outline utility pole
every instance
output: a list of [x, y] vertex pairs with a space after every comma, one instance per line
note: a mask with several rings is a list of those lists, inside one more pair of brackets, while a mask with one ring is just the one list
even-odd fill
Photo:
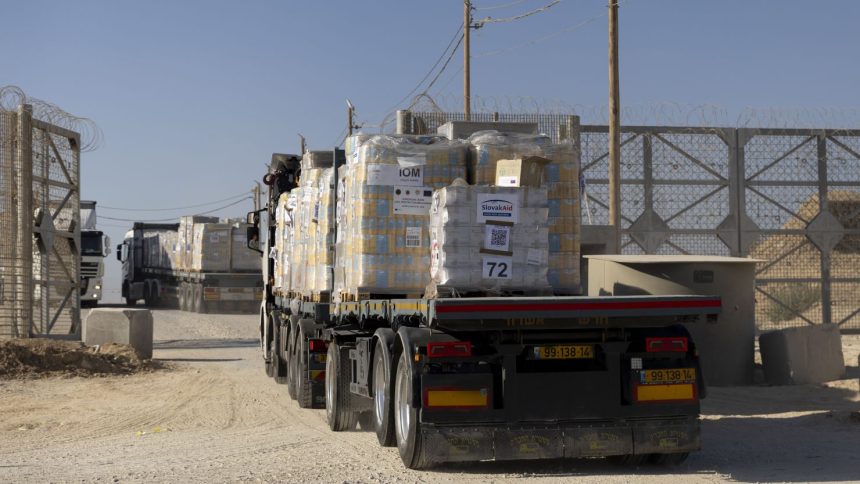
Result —
[[617, 252], [621, 253], [621, 182], [620, 159], [620, 132], [619, 107], [620, 103], [618, 61], [618, 0], [608, 0], [609, 16], [609, 143], [609, 222], [614, 228], [614, 236]]
[[464, 86], [464, 116], [466, 121], [470, 121], [470, 104], [471, 100], [470, 91], [470, 39], [471, 17], [471, 4], [470, 0], [464, 0]]
[[348, 113], [348, 136], [351, 136], [353, 133], [354, 121], [353, 123], [354, 111], [354, 107], [350, 100], [347, 99]]
[[300, 152], [303, 156], [306, 150], [306, 141], [305, 137], [301, 134], [299, 133], [298, 135], [300, 139]]

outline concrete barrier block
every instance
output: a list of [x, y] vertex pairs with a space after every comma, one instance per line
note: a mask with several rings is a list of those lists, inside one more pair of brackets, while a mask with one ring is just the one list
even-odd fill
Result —
[[141, 358], [148, 359], [152, 358], [153, 338], [153, 320], [150, 310], [146, 309], [104, 308], [98, 308], [90, 311], [84, 322], [82, 329], [83, 342], [88, 345], [101, 345], [111, 343], [129, 344], [136, 350]]
[[811, 325], [763, 333], [759, 338], [760, 349], [765, 378], [768, 383], [777, 385], [819, 383], [844, 378], [846, 371], [843, 356], [839, 327], [835, 325]]

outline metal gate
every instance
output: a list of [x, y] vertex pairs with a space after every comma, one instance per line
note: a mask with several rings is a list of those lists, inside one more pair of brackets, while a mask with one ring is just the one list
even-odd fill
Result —
[[[723, 255], [757, 258], [756, 297], [756, 325], [762, 330], [809, 324], [836, 323], [844, 330], [860, 331], [860, 130], [705, 128], [650, 126], [622, 127], [621, 140], [623, 253]], [[582, 207], [584, 224], [608, 224], [608, 126], [582, 124], [580, 134], [582, 169], [586, 182]], [[552, 114], [480, 114], [472, 114], [472, 121], [532, 121], [555, 140], [577, 134], [564, 132], [571, 116]], [[462, 120], [462, 114], [436, 112], [414, 113], [412, 117], [421, 119], [429, 133], [448, 120]]]
[[0, 243], [0, 337], [80, 336], [79, 251], [80, 235], [79, 180], [80, 136], [74, 132], [34, 118], [30, 105], [22, 105], [14, 112], [0, 110]]

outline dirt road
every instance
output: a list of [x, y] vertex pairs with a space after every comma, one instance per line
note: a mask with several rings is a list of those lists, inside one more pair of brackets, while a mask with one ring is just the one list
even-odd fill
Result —
[[[704, 403], [703, 449], [677, 469], [646, 467], [636, 470], [615, 468], [600, 460], [460, 465], [419, 472], [404, 469], [395, 449], [378, 447], [374, 433], [359, 431], [334, 434], [327, 429], [323, 410], [302, 410], [287, 397], [286, 388], [265, 377], [258, 352], [254, 316], [201, 315], [159, 310], [155, 315], [156, 358], [167, 363], [171, 369], [129, 376], [0, 381], [0, 482], [133, 481], [160, 482], [225, 481], [306, 482], [475, 482], [554, 481], [618, 482], [811, 481], [860, 481], [860, 424], [849, 417], [851, 411], [860, 409], [856, 366], [849, 368], [850, 379], [821, 386], [714, 388]], [[856, 365], [860, 338], [845, 336], [846, 360]]]

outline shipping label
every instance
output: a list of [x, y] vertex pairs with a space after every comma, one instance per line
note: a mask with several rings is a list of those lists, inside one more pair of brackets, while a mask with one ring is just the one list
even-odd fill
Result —
[[366, 181], [367, 185], [384, 186], [406, 186], [419, 187], [423, 186], [423, 180], [424, 166], [407, 166], [380, 164], [367, 164]]
[[512, 257], [500, 256], [484, 256], [482, 259], [482, 279], [512, 279]]
[[481, 223], [489, 221], [500, 221], [514, 223], [518, 222], [519, 207], [517, 194], [477, 194], [477, 222]]
[[483, 248], [489, 250], [503, 252], [510, 252], [510, 242], [512, 225], [500, 225], [489, 223], [484, 226], [485, 228], [484, 241]]
[[427, 187], [399, 186], [394, 187], [393, 206], [393, 214], [398, 215], [429, 215], [432, 200], [433, 190]]
[[405, 246], [408, 248], [418, 248], [422, 247], [422, 227], [407, 227], [406, 229]]

